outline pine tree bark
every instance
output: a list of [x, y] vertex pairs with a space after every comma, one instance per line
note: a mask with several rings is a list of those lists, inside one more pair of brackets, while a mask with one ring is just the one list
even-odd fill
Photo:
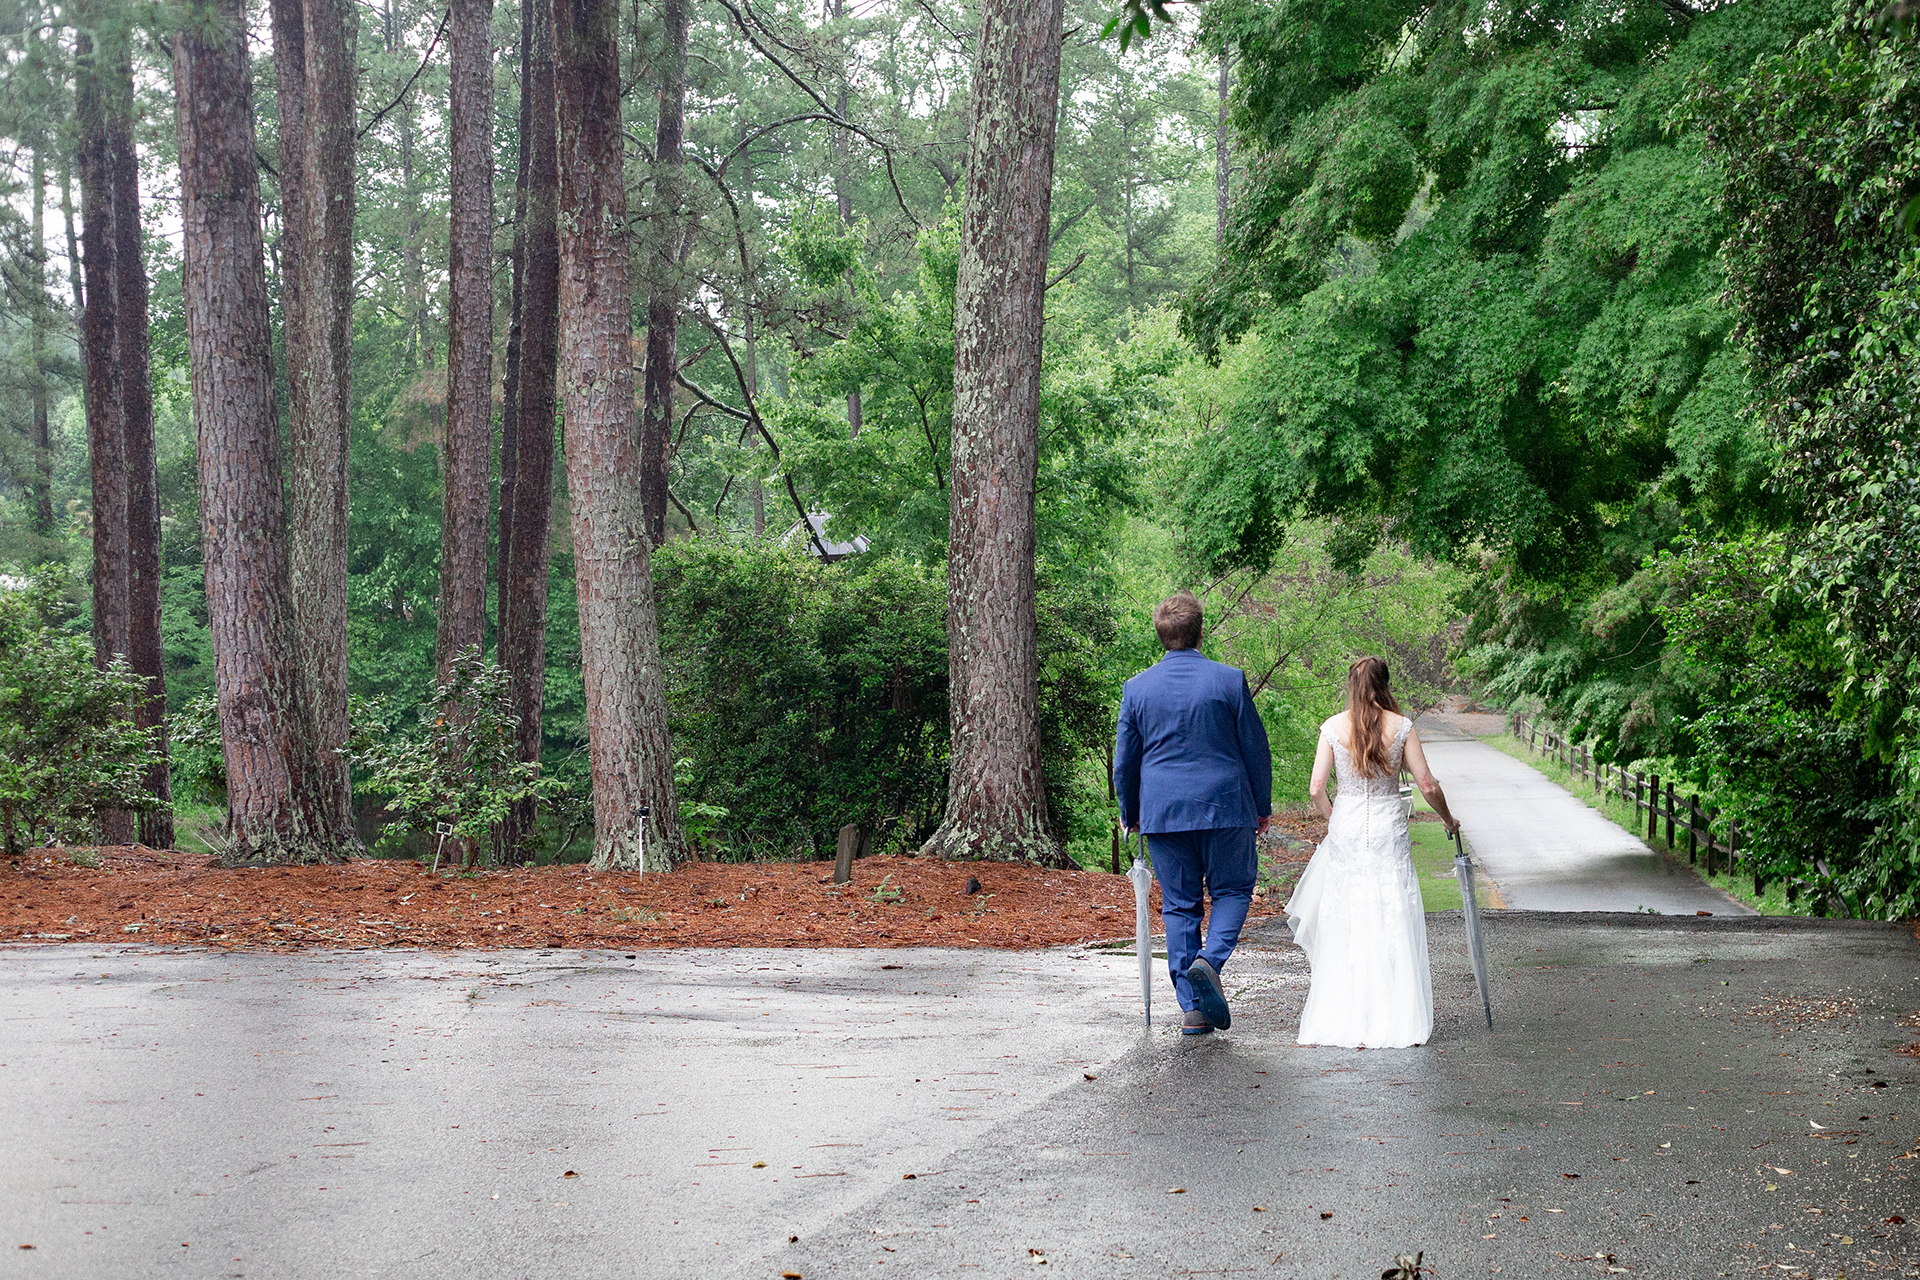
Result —
[[491, 0], [451, 0], [449, 24], [450, 118], [449, 335], [447, 370], [447, 411], [442, 452], [443, 517], [436, 647], [438, 672], [445, 679], [457, 654], [484, 644], [488, 549], [493, 324], [492, 255], [493, 230]]
[[[548, 0], [522, 0], [528, 36], [524, 43], [522, 139], [524, 174], [516, 386], [508, 406], [507, 435], [515, 440], [516, 464], [511, 512], [503, 516], [501, 540], [505, 565], [500, 593], [499, 659], [508, 670], [520, 760], [539, 761], [541, 751], [556, 397], [559, 267], [556, 216], [557, 185], [552, 18]], [[509, 856], [517, 856], [532, 829], [536, 806], [530, 801], [517, 803], [507, 826]]]
[[72, 174], [70, 168], [63, 163], [60, 173], [61, 201], [69, 270], [69, 279], [76, 319], [83, 317], [85, 305], [82, 259], [82, 253], [76, 231], [76, 223], [72, 198]]
[[342, 839], [354, 839], [348, 762], [347, 617], [348, 442], [353, 283], [355, 65], [351, 19], [345, 0], [272, 0], [272, 19], [281, 153], [282, 297], [289, 384], [289, 556], [298, 668], [320, 747], [320, 768]]
[[680, 258], [683, 236], [684, 110], [690, 0], [661, 0], [662, 48], [656, 66], [657, 117], [653, 171], [654, 214], [649, 223], [646, 351], [640, 438], [642, 499], [648, 537], [656, 548], [664, 541], [677, 366], [677, 322], [681, 301]]
[[344, 852], [318, 766], [314, 731], [296, 672], [279, 439], [272, 381], [268, 302], [244, 0], [214, 0], [172, 35], [181, 184], [184, 294], [198, 461], [209, 622], [216, 662], [216, 693], [228, 787], [231, 860], [300, 863], [335, 860]]
[[[76, 46], [76, 113], [79, 129], [82, 241], [87, 301], [82, 326], [91, 498], [93, 637], [96, 664], [102, 668], [129, 653], [131, 621], [127, 466], [121, 352], [118, 331], [116, 254], [120, 244], [115, 213], [115, 112], [118, 20], [93, 3], [79, 7]], [[131, 844], [137, 836], [137, 819], [131, 811], [110, 810], [99, 813], [100, 839], [107, 844]]]
[[596, 825], [594, 861], [599, 868], [640, 866], [639, 822], [647, 807], [645, 863], [654, 869], [685, 861], [685, 842], [678, 817], [645, 514], [640, 500], [641, 462], [634, 431], [629, 256], [621, 131], [618, 0], [554, 0], [553, 18], [558, 152], [560, 383]]
[[1042, 325], [1062, 30], [1062, 0], [986, 0], [978, 28], [958, 281], [948, 577], [951, 757], [947, 813], [925, 850], [938, 855], [1064, 865], [1067, 857], [1050, 833], [1040, 753], [1035, 583], [1037, 454]]
[[[833, 166], [833, 183], [838, 211], [844, 225], [851, 227], [855, 225], [848, 165], [848, 142], [846, 130], [837, 128], [832, 132], [831, 151]], [[841, 63], [834, 110], [843, 119], [847, 117], [848, 89], [845, 63], [850, 55], [850, 40], [845, 32], [840, 32]], [[846, 398], [850, 438], [857, 438], [862, 428], [863, 410], [860, 390], [856, 389]], [[845, 0], [829, 0], [829, 18], [838, 27], [844, 20]]]
[[519, 78], [516, 130], [516, 168], [511, 224], [514, 230], [509, 252], [510, 280], [508, 322], [502, 386], [503, 411], [499, 463], [498, 543], [495, 561], [496, 651], [504, 654], [514, 497], [518, 464], [517, 414], [522, 337], [526, 207], [529, 157], [528, 146], [533, 98], [528, 85], [531, 64], [532, 14], [543, 7], [541, 0], [521, 0]]
[[32, 260], [35, 272], [30, 350], [32, 384], [30, 433], [31, 465], [31, 527], [37, 536], [50, 539], [54, 530], [51, 498], [52, 478], [52, 449], [46, 367], [47, 319], [51, 304], [45, 285], [47, 257], [45, 238], [46, 175], [43, 151], [34, 149], [31, 172], [32, 200]]
[[[429, 327], [423, 251], [421, 196], [415, 173], [415, 147], [418, 124], [417, 106], [412, 94], [405, 94], [395, 110], [401, 182], [399, 197], [403, 215], [403, 231], [401, 255], [401, 286], [408, 308], [407, 341], [415, 369], [431, 370], [436, 365]], [[402, 48], [396, 0], [389, 0], [384, 10], [388, 52]]]
[[156, 754], [146, 771], [145, 786], [156, 804], [138, 815], [139, 839], [150, 848], [171, 848], [174, 836], [167, 745], [165, 676], [161, 624], [161, 524], [151, 382], [149, 296], [140, 209], [138, 160], [134, 139], [134, 89], [130, 42], [119, 42], [112, 67], [113, 107], [109, 114], [115, 246], [113, 255], [114, 329], [120, 385], [120, 429], [126, 478], [128, 661], [145, 683], [145, 694], [133, 705], [134, 724], [148, 731]]

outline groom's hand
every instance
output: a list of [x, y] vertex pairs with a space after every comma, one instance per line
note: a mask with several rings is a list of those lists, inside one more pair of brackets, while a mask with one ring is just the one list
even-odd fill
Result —
[[1459, 832], [1461, 828], [1461, 824], [1457, 818], [1448, 817], [1443, 824], [1445, 834], [1450, 838]]
[[1274, 817], [1271, 813], [1260, 817], [1257, 827], [1257, 834], [1265, 834], [1274, 823]]

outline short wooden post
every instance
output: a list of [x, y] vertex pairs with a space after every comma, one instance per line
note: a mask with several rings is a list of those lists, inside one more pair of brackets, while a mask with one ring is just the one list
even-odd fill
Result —
[[1693, 864], [1697, 861], [1699, 809], [1697, 796], [1689, 795], [1687, 799], [1688, 812], [1687, 821], [1688, 847], [1689, 864]]
[[1665, 804], [1666, 832], [1666, 843], [1670, 852], [1675, 846], [1675, 785], [1670, 779], [1666, 785]]
[[863, 842], [861, 828], [856, 824], [846, 824], [838, 831], [835, 866], [833, 884], [848, 884], [852, 878], [852, 863]]
[[1651, 777], [1651, 785], [1649, 793], [1647, 839], [1649, 843], [1657, 838], [1659, 822], [1659, 801], [1661, 793], [1661, 781], [1658, 775]]
[[1714, 811], [1710, 805], [1706, 810], [1705, 851], [1704, 864], [1705, 872], [1709, 877], [1714, 874], [1716, 845], [1716, 841], [1713, 829], [1715, 815]]

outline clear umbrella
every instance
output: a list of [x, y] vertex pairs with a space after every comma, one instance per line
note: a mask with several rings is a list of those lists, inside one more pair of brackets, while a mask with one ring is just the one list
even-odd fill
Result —
[[1489, 1030], [1492, 1025], [1486, 966], [1477, 899], [1473, 865], [1456, 830], [1453, 837], [1458, 852], [1454, 862], [1463, 900], [1463, 914], [1475, 978]]
[[1151, 928], [1149, 914], [1149, 893], [1152, 875], [1142, 832], [1139, 847], [1127, 876], [1133, 886], [1136, 905], [1136, 949], [1146, 1025], [1151, 1027], [1151, 999], [1152, 983], [1151, 972], [1153, 957]]

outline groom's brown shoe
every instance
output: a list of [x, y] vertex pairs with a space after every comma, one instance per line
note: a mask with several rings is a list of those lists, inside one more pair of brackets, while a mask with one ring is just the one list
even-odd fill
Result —
[[1230, 1028], [1231, 1014], [1217, 972], [1205, 959], [1197, 959], [1192, 962], [1187, 974], [1199, 1011], [1213, 1028], [1225, 1030]]
[[1212, 1032], [1214, 1028], [1203, 1013], [1196, 1009], [1184, 1012], [1181, 1030], [1182, 1035], [1204, 1035]]

